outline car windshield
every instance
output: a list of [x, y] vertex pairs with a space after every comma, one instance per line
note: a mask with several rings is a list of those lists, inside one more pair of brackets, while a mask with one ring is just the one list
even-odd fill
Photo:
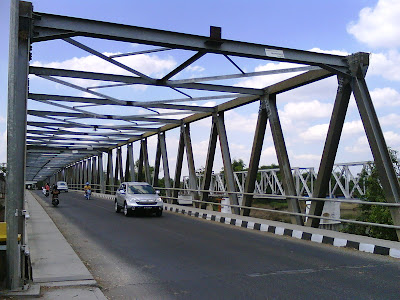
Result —
[[67, 184], [63, 182], [59, 182], [58, 185], [65, 185]]
[[151, 185], [129, 185], [127, 190], [129, 194], [155, 194], [155, 191]]

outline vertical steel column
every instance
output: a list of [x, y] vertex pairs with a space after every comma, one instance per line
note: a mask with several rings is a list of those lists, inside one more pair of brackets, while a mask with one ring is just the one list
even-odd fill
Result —
[[143, 162], [145, 174], [145, 181], [150, 184], [151, 184], [151, 178], [149, 161], [148, 157], [147, 138], [145, 138], [141, 140], [141, 149], [143, 158]]
[[[285, 143], [283, 133], [280, 122], [277, 108], [276, 103], [276, 95], [269, 95], [268, 103], [269, 117], [271, 130], [276, 152], [279, 165], [282, 177], [282, 181], [284, 188], [286, 196], [290, 196], [287, 198], [288, 203], [288, 207], [291, 212], [301, 213], [299, 202], [297, 198], [289, 198], [292, 196], [296, 196], [296, 192], [293, 177]], [[295, 216], [291, 216], [292, 223], [299, 225], [304, 225], [303, 218], [297, 215]]]
[[131, 144], [127, 144], [126, 150], [126, 154], [125, 169], [125, 173], [124, 180], [127, 182], [131, 181], [131, 177], [130, 172], [131, 174], [130, 167], [130, 158], [131, 158], [129, 154], [129, 145]]
[[[197, 179], [196, 175], [194, 159], [192, 146], [190, 134], [190, 127], [189, 123], [188, 123], [184, 125], [184, 140], [186, 151], [189, 175], [189, 188], [192, 190], [197, 190]], [[199, 196], [197, 192], [193, 191], [191, 191], [191, 193], [193, 200], [199, 200]], [[195, 207], [198, 207], [198, 203], [197, 201], [193, 203], [195, 203]]]
[[112, 195], [113, 187], [110, 186], [113, 185], [113, 155], [112, 150], [109, 150], [108, 152], [107, 169], [106, 186], [106, 190], [108, 190]]
[[100, 186], [99, 192], [105, 194], [106, 192], [106, 185], [104, 176], [103, 163], [103, 153], [100, 153], [98, 157], [98, 182]]
[[9, 65], [8, 84], [8, 103], [7, 126], [7, 184], [5, 218], [7, 224], [6, 228], [7, 234], [7, 244], [6, 248], [7, 274], [6, 283], [8, 288], [12, 290], [24, 284], [19, 276], [19, 263], [20, 252], [18, 248], [18, 233], [22, 233], [24, 224], [22, 213], [24, 202], [25, 172], [26, 146], [25, 148], [26, 136], [26, 126], [29, 62], [32, 9], [32, 4], [27, 2], [20, 3], [19, 1], [11, 0], [10, 7]]
[[129, 143], [128, 146], [128, 153], [129, 161], [130, 179], [132, 181], [136, 181], [135, 166], [134, 158], [133, 147], [133, 143]]
[[138, 170], [138, 180], [139, 182], [143, 182], [144, 181], [143, 161], [144, 160], [143, 155], [143, 145], [141, 141], [140, 144], [140, 151], [139, 155]]
[[211, 126], [209, 142], [207, 155], [205, 168], [203, 178], [201, 190], [202, 190], [201, 195], [201, 205], [200, 205], [202, 209], [206, 209], [207, 204], [203, 202], [207, 202], [209, 193], [208, 191], [210, 188], [211, 179], [214, 160], [217, 140], [217, 131], [215, 119], [213, 116], [212, 121], [212, 126]]
[[159, 135], [160, 146], [162, 159], [163, 160], [164, 180], [165, 187], [167, 190], [166, 194], [168, 198], [168, 203], [170, 203], [171, 191], [171, 185], [169, 169], [168, 160], [167, 150], [165, 136], [165, 132], [160, 132]]
[[92, 183], [92, 158], [88, 158], [87, 163], [87, 180], [91, 185]]
[[[393, 165], [374, 107], [364, 78], [367, 67], [369, 63], [369, 57], [367, 53], [357, 53], [350, 56], [348, 60], [353, 77], [352, 76], [351, 85], [356, 102], [363, 124], [369, 143], [374, 159], [384, 193], [387, 202], [394, 203], [400, 203], [400, 186]], [[396, 207], [390, 209], [391, 214], [394, 225], [400, 226], [400, 209]], [[400, 230], [396, 230], [399, 241], [400, 239]]]
[[86, 184], [87, 180], [88, 182], [88, 178], [87, 174], [88, 175], [87, 169], [88, 165], [87, 167], [88, 164], [86, 159], [84, 160], [83, 161], [83, 184]]
[[122, 157], [122, 147], [119, 147], [118, 150], [118, 156], [119, 172], [119, 176], [120, 182], [121, 184], [124, 180], [123, 168]]
[[[249, 163], [249, 167], [245, 183], [244, 193], [254, 193], [258, 169], [264, 140], [267, 122], [268, 118], [268, 114], [266, 109], [267, 105], [268, 95], [264, 95], [260, 100], [260, 105], [258, 117], [253, 143], [251, 155]], [[248, 207], [252, 207], [253, 195], [244, 195], [242, 205]], [[241, 210], [242, 215], [246, 216], [250, 216], [250, 209], [245, 208]]]
[[[330, 181], [332, 174], [333, 167], [342, 131], [349, 102], [351, 91], [350, 80], [346, 78], [338, 77], [338, 88], [327, 135], [321, 160], [318, 173], [313, 192], [313, 197], [321, 198], [325, 198], [329, 190]], [[324, 202], [320, 201], [312, 201], [309, 212], [310, 215], [322, 216]], [[306, 225], [309, 226], [319, 228], [320, 218], [314, 218], [308, 217]]]
[[174, 189], [172, 195], [173, 198], [172, 201], [173, 204], [178, 204], [177, 200], [179, 192], [181, 175], [183, 158], [184, 152], [184, 129], [183, 124], [180, 129], [180, 135], [177, 153], [176, 164], [174, 182]]
[[120, 177], [121, 171], [121, 165], [122, 161], [121, 156], [121, 149], [119, 146], [116, 150], [116, 158], [114, 174], [113, 191], [112, 189], [113, 193], [117, 187], [120, 183], [120, 181], [122, 178]]
[[161, 156], [160, 137], [158, 136], [156, 152], [155, 163], [154, 169], [153, 184], [154, 187], [159, 186], [159, 173], [161, 157]]
[[[229, 194], [230, 204], [234, 205], [238, 205], [238, 198], [237, 194], [229, 193], [231, 192], [236, 192], [235, 182], [234, 178], [231, 158], [229, 148], [225, 127], [224, 120], [224, 114], [221, 112], [215, 116], [220, 145], [222, 156], [224, 167], [224, 173], [226, 181], [228, 194]], [[232, 212], [235, 214], [240, 214], [240, 209], [237, 207], [232, 207]]]
[[97, 179], [96, 172], [97, 174], [96, 165], [97, 167], [96, 161], [97, 157], [96, 156], [92, 156], [91, 161], [92, 161], [91, 172], [91, 183], [93, 186], [94, 191], [97, 191], [95, 187], [98, 183], [96, 179]]

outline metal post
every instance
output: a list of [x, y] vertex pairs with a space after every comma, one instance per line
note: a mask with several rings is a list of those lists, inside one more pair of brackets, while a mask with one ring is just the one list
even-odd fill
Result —
[[155, 162], [153, 180], [153, 185], [154, 187], [159, 186], [159, 173], [161, 157], [160, 139], [160, 137], [158, 136], [156, 152]]
[[111, 195], [113, 191], [113, 188], [110, 186], [113, 185], [113, 155], [112, 150], [109, 150], [108, 153], [107, 168], [106, 187], [106, 191], [108, 188]]
[[[165, 188], [167, 188], [167, 192], [166, 193], [167, 197], [170, 197], [171, 197], [171, 189], [170, 191], [171, 186], [169, 169], [167, 151], [165, 136], [165, 132], [160, 132], [159, 134], [160, 146], [163, 163], [164, 176], [164, 180]], [[170, 202], [170, 198], [168, 200], [168, 202]]]
[[21, 3], [16, 0], [11, 0], [10, 9], [9, 65], [8, 88], [7, 143], [7, 168], [8, 168], [5, 218], [7, 223], [7, 246], [6, 250], [7, 268], [7, 288], [14, 290], [23, 284], [18, 271], [20, 253], [18, 249], [18, 232], [22, 233], [23, 227], [23, 219], [22, 212], [24, 201], [25, 171], [26, 110], [28, 87], [28, 75], [30, 44], [31, 27], [32, 7], [31, 3], [25, 2]]
[[[364, 77], [369, 62], [367, 53], [357, 53], [349, 57], [350, 68], [353, 74], [351, 85], [356, 102], [364, 127], [369, 143], [374, 159], [384, 193], [387, 202], [396, 203], [400, 203], [400, 187], [393, 165], [374, 107]], [[399, 208], [391, 208], [390, 211], [394, 225], [400, 225], [400, 212]], [[399, 241], [400, 239], [400, 230], [396, 230]]]
[[[268, 102], [268, 106], [270, 125], [274, 143], [278, 161], [280, 168], [282, 179], [283, 187], [284, 185], [285, 195], [290, 196], [295, 196], [296, 192], [292, 173], [288, 155], [280, 122], [277, 108], [276, 103], [276, 95], [269, 95]], [[289, 197], [287, 198], [289, 210], [296, 213], [301, 213], [301, 211], [298, 199]], [[299, 225], [305, 225], [301, 216], [291, 216], [292, 223]]]
[[105, 194], [106, 190], [104, 174], [103, 165], [103, 153], [100, 153], [98, 157], [98, 180], [100, 187], [100, 193], [101, 193]]
[[182, 166], [184, 151], [184, 131], [183, 124], [181, 127], [178, 148], [177, 153], [176, 164], [174, 182], [174, 189], [172, 195], [173, 196], [172, 203], [174, 204], [178, 204], [177, 200], [179, 191], [178, 190], [180, 187], [180, 182], [181, 176]]
[[[330, 189], [330, 182], [334, 163], [342, 131], [349, 102], [351, 91], [350, 81], [346, 78], [338, 77], [338, 86], [337, 93], [326, 139], [315, 186], [314, 185], [313, 197], [325, 198]], [[309, 211], [309, 215], [314, 215], [321, 216], [322, 214], [324, 203], [321, 201], [312, 201]], [[319, 228], [320, 219], [309, 217], [306, 224], [308, 226]]]
[[[186, 151], [187, 160], [189, 173], [189, 188], [192, 190], [197, 190], [197, 186], [195, 166], [192, 146], [190, 134], [190, 128], [189, 123], [188, 123], [184, 125], [184, 140]], [[199, 200], [199, 196], [197, 192], [192, 191], [191, 194], [193, 199], [195, 200]], [[194, 202], [196, 207], [198, 206], [198, 202]]]
[[[245, 183], [244, 193], [253, 193], [255, 188], [255, 184], [262, 150], [265, 133], [268, 117], [266, 108], [267, 94], [260, 99], [260, 106], [256, 128], [253, 143], [251, 155], [249, 163], [249, 167]], [[243, 206], [252, 207], [253, 195], [243, 195]], [[250, 209], [245, 208], [241, 211], [244, 216], [250, 216]]]
[[125, 173], [124, 180], [127, 182], [131, 181], [131, 179], [130, 172], [131, 174], [130, 167], [130, 158], [131, 158], [129, 154], [129, 145], [131, 144], [127, 144], [126, 150], [126, 154], [125, 169]]
[[118, 156], [117, 154], [118, 159], [119, 169], [119, 176], [120, 182], [121, 184], [124, 180], [123, 168], [122, 157], [122, 147], [119, 147], [117, 151], [118, 151]]
[[141, 141], [142, 145], [141, 149], [143, 153], [143, 162], [145, 173], [145, 181], [150, 184], [151, 183], [151, 179], [150, 168], [148, 157], [147, 140], [147, 138], [146, 138]]
[[[229, 148], [225, 127], [224, 120], [224, 116], [222, 111], [214, 116], [217, 128], [222, 156], [224, 167], [224, 173], [226, 181], [228, 194], [229, 194], [230, 204], [234, 205], [238, 205], [238, 199], [237, 194], [233, 194], [228, 192], [236, 192], [235, 182], [234, 178], [232, 165]], [[233, 207], [231, 211], [235, 214], [240, 214], [240, 209], [237, 207]]]
[[208, 201], [208, 198], [209, 192], [205, 192], [208, 191], [210, 187], [212, 172], [215, 155], [217, 136], [218, 135], [216, 125], [213, 117], [212, 122], [212, 126], [211, 126], [209, 142], [207, 156], [206, 161], [201, 190], [202, 188], [203, 192], [201, 192], [201, 209], [205, 209], [207, 205], [203, 202]]
[[128, 146], [128, 152], [129, 162], [130, 176], [132, 181], [136, 181], [135, 167], [134, 164], [135, 164], [134, 159], [133, 147], [133, 143], [129, 143]]
[[138, 169], [138, 180], [139, 182], [143, 182], [144, 181], [143, 170], [143, 145], [141, 141], [140, 146], [139, 156]]

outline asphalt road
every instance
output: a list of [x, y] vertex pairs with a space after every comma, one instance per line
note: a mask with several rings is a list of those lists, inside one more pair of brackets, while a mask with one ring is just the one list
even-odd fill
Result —
[[60, 205], [55, 208], [51, 206], [50, 201], [38, 192], [45, 201], [41, 203], [66, 238], [87, 266], [101, 286], [104, 294], [110, 299], [375, 299], [400, 299], [400, 262], [396, 259], [304, 241], [253, 231], [164, 211], [162, 218], [141, 216], [137, 217], [128, 217], [115, 213], [112, 201], [93, 197], [90, 201], [84, 200], [83, 195], [71, 192], [60, 194]]

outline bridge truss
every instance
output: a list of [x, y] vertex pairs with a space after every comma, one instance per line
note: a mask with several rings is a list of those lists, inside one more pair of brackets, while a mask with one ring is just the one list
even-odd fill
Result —
[[[354, 95], [380, 177], [387, 201], [393, 203], [400, 203], [400, 188], [365, 80], [369, 59], [368, 53], [357, 53], [347, 56], [333, 55], [266, 45], [222, 39], [220, 27], [210, 27], [210, 36], [201, 36], [50, 14], [34, 11], [31, 3], [11, 0], [11, 11], [8, 116], [8, 154], [7, 159], [9, 187], [6, 202], [7, 236], [7, 262], [10, 270], [16, 269], [17, 237], [23, 225], [24, 180], [38, 181], [53, 176], [67, 176], [78, 183], [96, 182], [103, 188], [123, 180], [145, 180], [157, 186], [162, 162], [163, 176], [169, 197], [175, 201], [181, 179], [183, 157], [185, 150], [189, 173], [189, 187], [193, 190], [197, 189], [195, 167], [189, 125], [210, 116], [212, 120], [207, 156], [199, 201], [207, 201], [210, 190], [216, 145], [219, 140], [224, 168], [224, 184], [235, 214], [249, 215], [267, 123], [270, 125], [282, 179], [280, 188], [285, 191], [293, 224], [304, 225], [304, 219], [296, 195], [296, 188], [282, 130], [276, 103], [280, 94], [332, 76], [337, 77], [337, 93], [318, 173], [311, 193], [314, 198], [325, 198], [327, 193], [351, 92]], [[224, 119], [224, 112], [256, 102], [260, 104], [247, 176], [239, 187], [244, 191], [243, 208], [238, 208], [238, 198]], [[49, 47], [70, 47], [71, 51], [79, 50], [92, 55], [118, 69], [114, 73], [103, 70], [89, 71], [83, 68], [67, 69], [30, 65], [32, 50], [44, 43]], [[125, 57], [165, 51], [180, 58], [180, 64], [171, 71], [150, 76], [124, 63]], [[210, 56], [220, 57], [237, 69], [236, 73], [199, 78], [184, 78], [184, 71], [198, 60]], [[134, 99], [120, 99], [118, 91], [128, 86], [142, 86], [152, 87], [159, 95], [175, 93], [180, 98], [149, 99], [145, 101]], [[261, 89], [237, 86], [232, 79], [285, 73], [294, 76]], [[175, 128], [181, 128], [173, 187], [170, 182], [169, 163], [166, 144], [166, 133]], [[143, 51], [107, 55], [95, 48], [99, 41], [110, 41], [121, 44], [132, 43], [146, 46]], [[247, 73], [238, 65], [248, 60], [293, 63], [293, 68]], [[43, 91], [31, 80], [28, 90], [28, 79], [35, 76], [67, 88], [60, 94]], [[318, 227], [324, 202], [313, 200], [306, 226]], [[158, 136], [154, 175], [150, 175], [147, 141], [150, 136]], [[135, 175], [132, 143], [141, 143], [139, 172]], [[400, 225], [400, 213], [395, 204], [391, 209], [394, 225]], [[8, 282], [13, 287], [21, 283], [16, 274], [11, 274]], [[210, 108], [195, 103], [211, 99], [218, 104]], [[107, 169], [104, 176], [103, 153], [107, 153]], [[122, 146], [127, 149], [126, 162], [122, 161]], [[143, 169], [146, 178], [140, 178]]]

